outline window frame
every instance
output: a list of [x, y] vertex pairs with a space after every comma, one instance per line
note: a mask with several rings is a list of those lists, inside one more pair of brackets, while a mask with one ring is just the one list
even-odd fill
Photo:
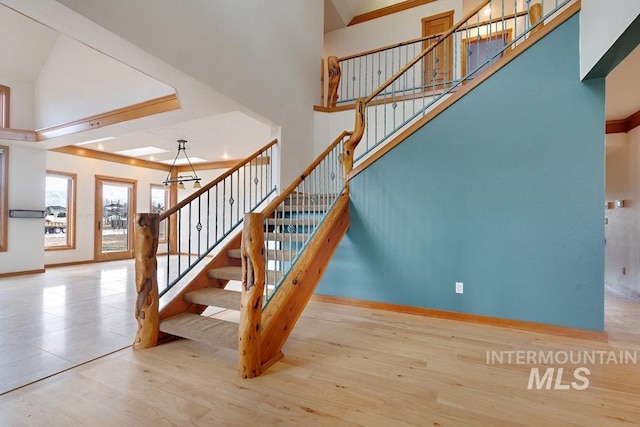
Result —
[[4, 252], [8, 251], [8, 198], [9, 188], [8, 181], [9, 173], [8, 175], [9, 163], [9, 147], [4, 145], [0, 145], [0, 226], [0, 252]]
[[[165, 186], [161, 184], [150, 184], [150, 205], [149, 212], [154, 213], [153, 204], [153, 189], [159, 189], [163, 191], [165, 195], [165, 211], [170, 208], [170, 189]], [[164, 229], [164, 239], [159, 239], [159, 243], [167, 243], [169, 238], [168, 235], [168, 221], [162, 221], [159, 226]]]
[[10, 88], [4, 85], [0, 85], [0, 128], [10, 128]]
[[[506, 46], [511, 42], [513, 35], [513, 28], [504, 28], [506, 29], [496, 31], [489, 34], [480, 34], [466, 38], [463, 38], [461, 42], [461, 50], [462, 54], [461, 71], [463, 77], [470, 70], [467, 70], [468, 53], [467, 52], [469, 45], [478, 45], [478, 42], [490, 42], [497, 40], [502, 40], [502, 46]], [[512, 47], [504, 51], [496, 60], [508, 54], [509, 50], [514, 48]], [[493, 62], [491, 62], [478, 69], [477, 73], [481, 72], [485, 67], [489, 67]], [[475, 30], [479, 32], [479, 27]]]
[[[55, 176], [63, 178], [67, 178], [68, 182], [67, 191], [67, 212], [66, 221], [67, 219], [66, 236], [67, 240], [66, 245], [56, 246], [46, 246], [46, 239], [44, 247], [45, 251], [72, 250], [76, 249], [76, 215], [77, 183], [77, 174], [67, 172], [50, 170], [46, 170], [46, 176]], [[45, 185], [45, 193], [46, 191], [46, 183]]]

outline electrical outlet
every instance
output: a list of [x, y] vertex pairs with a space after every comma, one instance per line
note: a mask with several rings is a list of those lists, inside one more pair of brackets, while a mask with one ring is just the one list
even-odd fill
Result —
[[463, 294], [463, 282], [456, 282], [455, 285], [455, 292], [458, 294]]

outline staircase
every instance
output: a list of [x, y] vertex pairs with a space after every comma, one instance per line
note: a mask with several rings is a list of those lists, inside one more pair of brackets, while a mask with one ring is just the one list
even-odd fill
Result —
[[[489, 34], [496, 24], [501, 24], [503, 34], [507, 20], [529, 19], [529, 11], [510, 14], [504, 11], [504, 2], [486, 0], [364, 99], [359, 99], [355, 105], [356, 119], [354, 131], [342, 133], [291, 184], [265, 206], [260, 206], [275, 191], [269, 187], [253, 200], [249, 189], [249, 202], [240, 209], [240, 184], [246, 189], [259, 184], [258, 174], [247, 176], [246, 167], [252, 168], [260, 162], [256, 154], [226, 173], [225, 177], [237, 177], [230, 189], [219, 180], [205, 187], [161, 216], [140, 213], [136, 222], [136, 283], [138, 294], [136, 313], [139, 327], [133, 348], [146, 348], [156, 346], [159, 339], [181, 337], [238, 351], [238, 369], [243, 378], [257, 377], [282, 356], [282, 348], [312, 294], [333, 254], [349, 225], [349, 180], [353, 175], [354, 160], [362, 157], [391, 137], [396, 138], [359, 164], [360, 169], [404, 139], [406, 134], [416, 130], [406, 127], [420, 117], [420, 127], [427, 121], [429, 108], [457, 88], [456, 94], [438, 106], [441, 110], [463, 96], [494, 72], [545, 34], [531, 35], [571, 1], [557, 1], [548, 13], [526, 27], [498, 52], [465, 73], [455, 70], [446, 73], [454, 79], [444, 81], [421, 67], [439, 62], [438, 56], [472, 27], [479, 35], [481, 25], [487, 25]], [[169, 248], [166, 265], [170, 267], [172, 254], [178, 257], [178, 277], [159, 294], [157, 280], [158, 223], [163, 220], [169, 221], [170, 229], [181, 231], [185, 216], [197, 232], [198, 251], [195, 263], [191, 263], [192, 235], [188, 236], [189, 267], [181, 271], [180, 248]], [[200, 202], [204, 198], [222, 202], [222, 235], [218, 238], [218, 204], [215, 209], [215, 243], [200, 254], [201, 230], [211, 225], [209, 204], [204, 219]], [[207, 261], [207, 266], [160, 311], [159, 298], [198, 264]], [[240, 312], [240, 324], [205, 315], [207, 307], [217, 307]], [[503, 12], [481, 23], [482, 11], [488, 6], [495, 12], [501, 3]], [[565, 20], [579, 9], [579, 2], [565, 11], [557, 21]], [[210, 260], [204, 258], [216, 247], [221, 245], [226, 237], [226, 246]], [[230, 281], [242, 282], [241, 292], [226, 289]], [[361, 139], [365, 139], [364, 153], [355, 158], [355, 150]], [[225, 212], [232, 225], [228, 231], [225, 227]], [[242, 233], [232, 234], [241, 223]]]
[[[238, 350], [238, 324], [233, 322], [205, 315], [207, 307], [221, 308], [238, 312], [241, 308], [241, 291], [225, 289], [231, 281], [242, 282], [242, 250], [235, 241], [233, 247], [226, 250], [226, 265], [208, 269], [205, 273], [209, 280], [209, 286], [184, 293], [182, 298], [187, 310], [160, 320], [159, 330], [163, 333], [221, 347]], [[309, 239], [309, 230], [312, 222], [327, 212], [329, 198], [336, 195], [293, 193], [287, 197], [264, 222], [265, 247], [278, 247], [278, 249], [268, 249], [266, 255], [268, 259], [279, 261], [271, 263], [272, 268], [266, 271], [266, 282], [272, 284], [265, 294], [269, 293], [282, 278], [282, 270], [275, 269], [278, 263], [291, 263], [295, 258], [302, 243]]]

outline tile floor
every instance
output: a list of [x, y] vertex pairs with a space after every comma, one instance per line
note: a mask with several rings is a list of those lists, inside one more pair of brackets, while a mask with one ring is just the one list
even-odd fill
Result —
[[0, 394], [131, 345], [135, 335], [136, 323], [133, 312], [136, 297], [133, 260], [46, 269], [46, 273], [0, 279]]

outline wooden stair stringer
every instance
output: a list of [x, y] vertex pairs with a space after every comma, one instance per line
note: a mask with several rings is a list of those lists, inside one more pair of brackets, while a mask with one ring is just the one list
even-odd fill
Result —
[[227, 282], [220, 280], [216, 283], [208, 277], [208, 271], [212, 269], [232, 265], [239, 261], [228, 256], [228, 251], [239, 248], [243, 234], [240, 231], [236, 236], [231, 239], [214, 258], [209, 261], [208, 263], [188, 285], [177, 294], [174, 297], [159, 313], [161, 321], [170, 317], [184, 312], [188, 312], [196, 314], [201, 314], [206, 307], [197, 304], [189, 303], [184, 298], [185, 294], [200, 289], [208, 287], [213, 287], [224, 288]]
[[260, 340], [261, 363], [264, 369], [282, 356], [281, 350], [298, 319], [312, 295], [336, 249], [349, 226], [349, 195], [345, 192], [339, 198], [298, 260], [289, 272], [273, 298], [263, 311]]

